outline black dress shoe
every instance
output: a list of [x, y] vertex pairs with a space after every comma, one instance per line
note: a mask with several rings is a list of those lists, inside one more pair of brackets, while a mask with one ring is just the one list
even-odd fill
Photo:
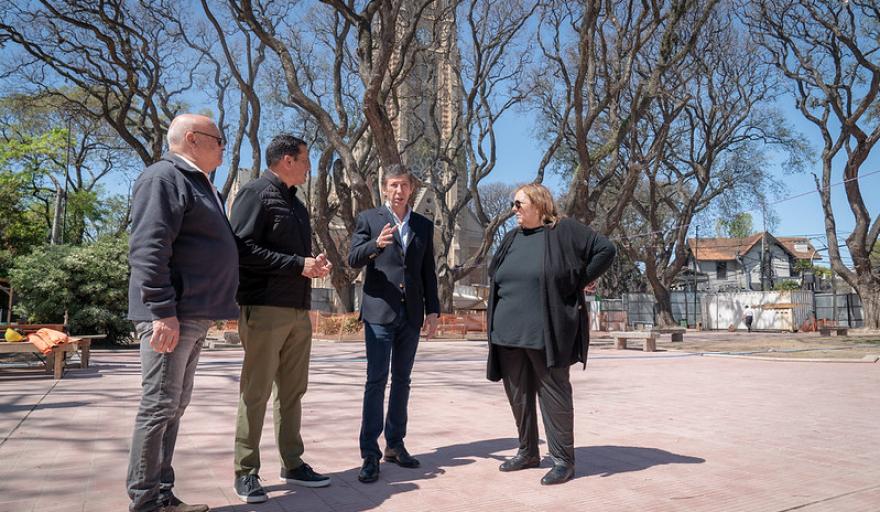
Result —
[[574, 469], [572, 465], [562, 464], [556, 464], [541, 480], [541, 485], [552, 485], [561, 484], [566, 482], [573, 478], [574, 474]]
[[518, 453], [518, 454], [502, 463], [499, 467], [499, 470], [503, 472], [509, 472], [538, 467], [540, 464], [540, 457], [531, 457]]
[[376, 457], [368, 457], [365, 458], [361, 469], [358, 475], [358, 481], [365, 483], [370, 483], [378, 480], [380, 470], [379, 467], [379, 459]]
[[384, 461], [395, 463], [404, 468], [416, 468], [420, 466], [420, 462], [409, 454], [403, 445], [396, 448], [386, 448], [384, 455]]

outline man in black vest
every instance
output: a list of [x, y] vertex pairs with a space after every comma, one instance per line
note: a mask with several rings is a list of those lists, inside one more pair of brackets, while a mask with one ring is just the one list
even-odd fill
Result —
[[259, 480], [260, 459], [259, 446], [267, 403], [275, 387], [274, 424], [282, 463], [281, 478], [287, 482], [307, 487], [323, 487], [330, 484], [330, 478], [317, 473], [301, 459], [304, 449], [301, 433], [301, 400], [307, 388], [311, 343], [311, 324], [309, 314], [311, 302], [311, 279], [328, 275], [331, 265], [324, 255], [312, 256], [311, 231], [308, 210], [296, 196], [296, 187], [305, 183], [310, 167], [308, 148], [303, 140], [289, 135], [279, 135], [266, 148], [267, 172], [241, 188], [232, 207], [231, 224], [242, 245], [240, 256], [240, 283], [237, 296], [241, 309], [239, 332], [245, 352], [240, 381], [240, 395], [235, 441], [235, 492], [242, 501], [249, 503], [265, 502], [268, 497]]
[[397, 166], [384, 171], [382, 183], [386, 204], [359, 214], [351, 243], [349, 263], [352, 268], [366, 267], [361, 310], [361, 317], [365, 324], [367, 370], [360, 437], [360, 449], [364, 464], [357, 478], [362, 482], [373, 482], [378, 480], [380, 451], [377, 439], [383, 431], [383, 402], [390, 364], [392, 380], [387, 415], [384, 419], [385, 460], [406, 467], [418, 467], [419, 461], [408, 453], [404, 445], [407, 421], [407, 406], [410, 390], [410, 377], [419, 340], [419, 332], [424, 324], [429, 339], [436, 331], [439, 308], [433, 246], [433, 222], [411, 210], [410, 200], [415, 188], [415, 177], [403, 167]]

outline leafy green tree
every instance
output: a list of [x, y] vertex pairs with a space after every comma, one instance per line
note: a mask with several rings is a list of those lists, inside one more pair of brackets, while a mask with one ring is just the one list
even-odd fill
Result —
[[136, 162], [132, 153], [112, 130], [100, 123], [96, 124], [50, 94], [11, 94], [0, 98], [0, 168], [16, 173], [26, 173], [31, 183], [29, 195], [34, 208], [42, 211], [45, 223], [51, 231], [48, 239], [53, 243], [70, 243], [79, 244], [107, 234], [119, 234], [127, 225], [128, 202], [124, 197], [108, 193], [106, 189], [114, 183], [118, 185], [132, 178]]
[[728, 219], [718, 219], [716, 226], [716, 231], [719, 236], [725, 236], [731, 238], [745, 238], [751, 235], [753, 231], [753, 220], [751, 214], [743, 212], [739, 213]]
[[33, 247], [45, 242], [48, 236], [48, 231], [40, 212], [36, 210], [30, 194], [30, 176], [26, 173], [17, 173], [5, 172], [0, 165], [0, 277], [4, 278], [8, 277], [9, 267], [16, 256], [29, 253]]
[[104, 238], [92, 244], [79, 246], [63, 245], [38, 247], [28, 255], [17, 258], [11, 271], [11, 279], [18, 301], [16, 313], [33, 323], [60, 323], [68, 311], [70, 331], [74, 333], [106, 333], [109, 341], [121, 341], [128, 338], [131, 326], [126, 319], [127, 305], [127, 286], [129, 274], [127, 259], [127, 236]]

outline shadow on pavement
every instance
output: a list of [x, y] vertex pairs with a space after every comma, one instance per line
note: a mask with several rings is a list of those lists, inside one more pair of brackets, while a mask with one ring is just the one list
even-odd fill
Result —
[[605, 477], [620, 473], [644, 470], [657, 465], [674, 464], [695, 464], [704, 463], [705, 459], [681, 455], [654, 448], [606, 445], [575, 448], [576, 468], [576, 478], [595, 476]]
[[[394, 495], [419, 490], [418, 481], [436, 478], [446, 473], [447, 469], [471, 464], [481, 459], [494, 459], [500, 462], [508, 457], [496, 453], [513, 451], [519, 443], [516, 438], [498, 438], [441, 447], [429, 453], [416, 453], [422, 466], [415, 469], [399, 469], [395, 466], [383, 462], [379, 481], [371, 484], [362, 484], [356, 480], [360, 466], [327, 475], [333, 478], [332, 488], [325, 490], [319, 489], [312, 493], [305, 489], [283, 484], [263, 485], [267, 492], [289, 491], [283, 495], [270, 497], [270, 503], [277, 505], [271, 510], [334, 510], [339, 508], [352, 512], [373, 510]], [[576, 448], [576, 479], [597, 475], [603, 477], [619, 473], [643, 470], [657, 465], [704, 463], [705, 459], [680, 455], [654, 448], [619, 446], [592, 446]], [[260, 505], [237, 504], [211, 508], [215, 512], [257, 510]], [[552, 462], [546, 457], [540, 468], [545, 471], [552, 467]]]

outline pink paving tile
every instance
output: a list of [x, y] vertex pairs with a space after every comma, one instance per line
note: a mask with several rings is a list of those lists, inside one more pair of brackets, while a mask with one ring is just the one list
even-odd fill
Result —
[[[587, 371], [572, 370], [575, 393], [577, 477], [568, 484], [548, 490], [537, 483], [549, 466], [507, 475], [496, 471], [499, 463], [514, 452], [516, 431], [501, 385], [485, 381], [485, 344], [460, 342], [422, 344], [414, 371], [407, 447], [422, 460], [422, 468], [412, 471], [383, 463], [381, 481], [371, 485], [357, 483], [360, 405], [365, 368], [361, 344], [315, 343], [303, 415], [304, 459], [335, 480], [330, 489], [302, 490], [277, 482], [279, 464], [269, 413], [262, 441], [262, 473], [272, 498], [266, 505], [243, 505], [232, 492], [232, 446], [241, 351], [203, 352], [193, 401], [184, 417], [175, 458], [179, 494], [189, 502], [206, 502], [216, 511], [416, 511], [505, 510], [696, 511], [731, 512], [798, 508], [807, 512], [877, 510], [880, 450], [875, 427], [880, 408], [875, 396], [880, 380], [880, 365], [784, 363], [594, 349]], [[140, 391], [136, 352], [95, 352], [90, 375], [70, 375], [55, 385], [41, 378], [0, 380], [0, 511], [29, 511], [36, 505], [67, 510], [124, 510], [127, 502], [124, 487], [129, 438]], [[44, 482], [59, 482], [52, 490]]]

